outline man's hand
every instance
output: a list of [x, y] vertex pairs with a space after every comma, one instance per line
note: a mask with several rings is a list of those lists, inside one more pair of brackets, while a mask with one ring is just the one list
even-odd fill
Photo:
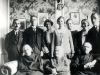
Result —
[[86, 68], [90, 68], [91, 70], [92, 66], [93, 68], [96, 62], [96, 60], [93, 61], [88, 63], [84, 65], [85, 70]]

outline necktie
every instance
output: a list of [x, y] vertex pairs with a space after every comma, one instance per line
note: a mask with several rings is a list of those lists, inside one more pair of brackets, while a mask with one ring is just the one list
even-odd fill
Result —
[[18, 32], [15, 32], [16, 37], [18, 37]]

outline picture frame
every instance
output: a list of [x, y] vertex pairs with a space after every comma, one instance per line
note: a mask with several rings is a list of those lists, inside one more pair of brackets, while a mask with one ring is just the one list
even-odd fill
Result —
[[[24, 31], [26, 28], [26, 19], [22, 18], [17, 19], [19, 20], [21, 25], [20, 30], [20, 31]], [[14, 25], [12, 25], [14, 24], [10, 25], [10, 29], [14, 29]]]
[[23, 31], [26, 29], [26, 19], [22, 18], [19, 19], [21, 25], [20, 30]]
[[44, 22], [47, 18], [48, 20], [48, 13], [38, 13], [38, 26], [44, 26]]
[[72, 19], [74, 25], [79, 25], [80, 23], [80, 13], [78, 12], [71, 12], [70, 15], [70, 19]]

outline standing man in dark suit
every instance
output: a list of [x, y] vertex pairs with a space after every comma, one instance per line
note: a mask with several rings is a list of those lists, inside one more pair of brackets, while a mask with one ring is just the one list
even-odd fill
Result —
[[99, 15], [97, 13], [94, 13], [91, 15], [91, 19], [93, 26], [89, 31], [87, 37], [87, 41], [91, 43], [93, 47], [93, 50], [91, 52], [94, 54], [100, 54], [100, 28], [99, 19]]
[[40, 55], [42, 52], [43, 54], [42, 49], [42, 39], [43, 35], [42, 37], [43, 31], [43, 30], [38, 27], [37, 26], [37, 17], [36, 16], [32, 16], [30, 17], [31, 27], [27, 28], [24, 32], [24, 34], [23, 38], [24, 36], [23, 40], [24, 44], [28, 44], [29, 45], [33, 48], [33, 52], [36, 54]]
[[21, 52], [20, 48], [21, 49], [22, 40], [23, 40], [22, 36], [22, 32], [20, 30], [21, 25], [19, 20], [18, 19], [14, 19], [13, 23], [14, 27], [14, 29], [6, 35], [5, 42], [5, 48], [8, 53], [8, 60], [10, 61], [17, 60], [18, 59]]

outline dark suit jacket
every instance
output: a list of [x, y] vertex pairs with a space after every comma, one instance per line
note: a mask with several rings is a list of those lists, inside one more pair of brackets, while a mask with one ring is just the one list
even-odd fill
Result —
[[12, 31], [6, 35], [5, 42], [5, 48], [8, 53], [8, 58], [10, 61], [18, 59], [18, 58], [21, 53], [21, 49], [22, 45], [21, 47], [23, 38], [22, 34], [23, 33], [19, 31], [18, 36], [18, 37], [15, 35], [14, 30]]
[[[82, 36], [83, 30], [79, 31], [77, 34], [77, 39], [76, 37], [77, 43], [77, 50], [78, 52], [76, 53], [80, 54], [83, 53], [83, 49], [82, 40]], [[87, 41], [87, 35], [84, 37], [86, 37], [85, 41]]]
[[29, 44], [33, 49], [33, 50], [36, 54], [40, 54], [40, 52], [42, 49], [42, 43], [43, 33], [42, 29], [38, 28], [37, 26], [36, 31], [37, 32], [34, 32], [32, 27], [27, 28], [24, 32], [23, 37], [23, 43], [25, 44]]
[[21, 57], [18, 62], [18, 70], [16, 74], [14, 75], [43, 75], [43, 72], [42, 74], [43, 70], [42, 66], [43, 68], [42, 64], [43, 60], [42, 62], [41, 56], [37, 55], [33, 53], [29, 56], [21, 56]]
[[[23, 56], [19, 59], [18, 64], [18, 70], [21, 71], [25, 71], [23, 72], [27, 71], [31, 71], [34, 70], [35, 71], [39, 71], [42, 65], [40, 64], [42, 64], [42, 60], [40, 56], [33, 53], [31, 56]], [[41, 68], [41, 70], [42, 70], [42, 69]]]
[[99, 28], [99, 32], [96, 32], [98, 31], [94, 28], [96, 27], [92, 27], [89, 31], [87, 37], [87, 41], [91, 43], [92, 45], [93, 50], [91, 52], [95, 54], [100, 54], [100, 26]]

